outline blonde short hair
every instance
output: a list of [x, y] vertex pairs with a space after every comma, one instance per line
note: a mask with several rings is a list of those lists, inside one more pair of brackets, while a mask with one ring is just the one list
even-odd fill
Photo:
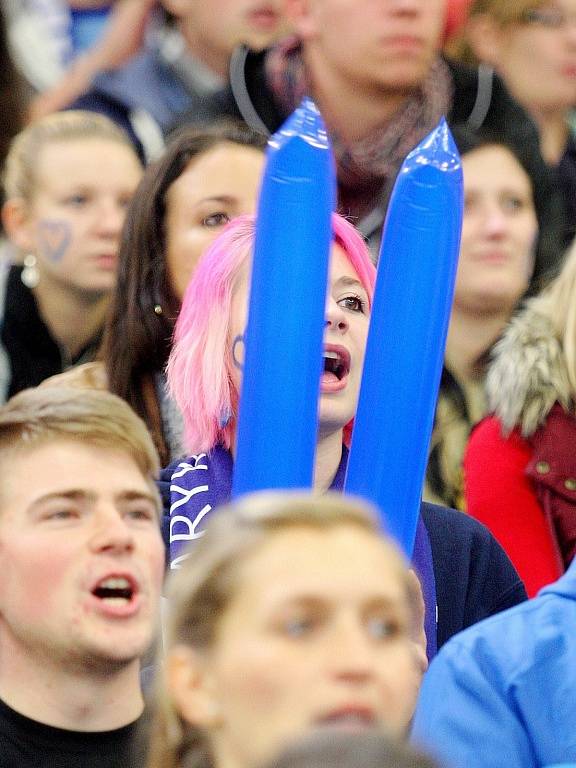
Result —
[[5, 162], [3, 177], [3, 185], [6, 198], [21, 198], [27, 202], [33, 199], [37, 177], [36, 172], [39, 157], [44, 147], [50, 143], [63, 142], [85, 139], [102, 139], [116, 142], [125, 146], [137, 157], [136, 152], [127, 134], [107, 117], [93, 112], [78, 110], [53, 113], [33, 122], [17, 134], [11, 143]]
[[24, 390], [13, 397], [0, 408], [0, 467], [5, 457], [17, 455], [58, 440], [70, 440], [85, 444], [123, 452], [130, 456], [154, 489], [159, 469], [158, 457], [151, 438], [144, 423], [122, 399], [106, 391], [86, 390], [76, 388], [56, 386]]

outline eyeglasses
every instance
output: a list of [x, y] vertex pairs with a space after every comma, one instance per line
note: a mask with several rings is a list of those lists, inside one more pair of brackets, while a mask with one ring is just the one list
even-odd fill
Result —
[[522, 22], [536, 26], [540, 26], [547, 29], [565, 29], [571, 21], [576, 26], [576, 14], [569, 14], [557, 8], [537, 8], [533, 9], [529, 9], [523, 12], [521, 18]]

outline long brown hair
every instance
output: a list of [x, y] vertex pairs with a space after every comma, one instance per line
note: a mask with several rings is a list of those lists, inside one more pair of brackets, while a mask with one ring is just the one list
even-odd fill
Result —
[[118, 280], [104, 336], [103, 354], [110, 390], [127, 401], [150, 427], [163, 464], [169, 459], [153, 389], [153, 376], [164, 369], [170, 350], [173, 329], [180, 304], [169, 281], [166, 265], [166, 241], [165, 234], [166, 194], [171, 185], [186, 169], [191, 161], [218, 145], [226, 142], [263, 149], [266, 141], [264, 137], [243, 126], [227, 122], [206, 129], [186, 128], [175, 135], [161, 158], [147, 168], [129, 207], [120, 243]]

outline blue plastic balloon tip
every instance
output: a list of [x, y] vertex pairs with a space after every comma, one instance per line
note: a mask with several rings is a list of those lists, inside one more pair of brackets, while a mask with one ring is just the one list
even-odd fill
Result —
[[458, 170], [461, 165], [461, 159], [456, 145], [445, 118], [443, 116], [437, 125], [407, 156], [403, 165], [403, 170], [419, 165], [433, 166], [445, 170]]
[[298, 137], [317, 147], [329, 149], [330, 145], [325, 125], [320, 112], [314, 101], [306, 95], [299, 105], [270, 139], [269, 145], [274, 148], [278, 148], [294, 137]]

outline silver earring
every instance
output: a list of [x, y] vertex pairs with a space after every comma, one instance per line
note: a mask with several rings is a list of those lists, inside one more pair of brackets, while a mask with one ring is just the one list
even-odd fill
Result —
[[35, 254], [29, 254], [25, 256], [23, 263], [24, 267], [21, 273], [21, 282], [30, 289], [34, 288], [38, 285], [40, 278], [39, 272], [37, 266], [37, 260]]
[[161, 305], [160, 304], [156, 304], [154, 307], [154, 310], [155, 314], [159, 316], [163, 314], [163, 310]]

